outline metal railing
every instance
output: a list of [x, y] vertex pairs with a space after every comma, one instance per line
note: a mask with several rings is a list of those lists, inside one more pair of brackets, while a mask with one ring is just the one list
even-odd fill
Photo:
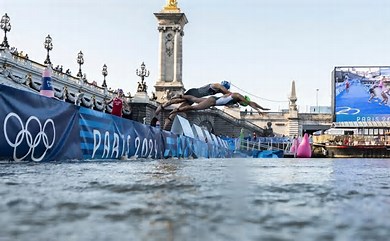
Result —
[[289, 139], [283, 138], [260, 138], [256, 141], [252, 141], [248, 139], [239, 139], [238, 137], [236, 144], [236, 150], [245, 150], [247, 151], [256, 150], [260, 151], [265, 150], [281, 150], [285, 153], [289, 153], [292, 145], [292, 143]]

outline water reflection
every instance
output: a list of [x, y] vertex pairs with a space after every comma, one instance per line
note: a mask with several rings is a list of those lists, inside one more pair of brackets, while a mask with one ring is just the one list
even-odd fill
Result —
[[390, 160], [344, 159], [199, 159], [195, 160], [149, 160], [71, 163], [3, 164], [0, 169], [0, 193], [2, 200], [0, 204], [0, 224], [3, 228], [0, 234], [0, 240], [28, 240], [32, 237], [39, 240], [171, 240], [386, 240], [390, 234]]

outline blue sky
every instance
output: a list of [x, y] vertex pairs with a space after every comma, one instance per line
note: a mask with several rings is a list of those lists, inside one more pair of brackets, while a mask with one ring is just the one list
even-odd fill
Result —
[[[390, 1], [386, 0], [238, 0], [178, 0], [178, 6], [186, 15], [189, 22], [184, 28], [183, 59], [183, 83], [187, 89], [222, 80], [230, 80], [232, 84], [253, 95], [252, 99], [265, 107], [269, 107], [274, 111], [287, 108], [292, 79], [296, 81], [297, 103], [301, 111], [309, 110], [307, 107], [316, 105], [316, 89], [318, 89], [318, 104], [324, 106], [331, 106], [331, 72], [335, 66], [390, 65]], [[89, 81], [96, 80], [100, 86], [103, 79], [101, 72], [103, 64], [107, 64], [109, 73], [107, 77], [108, 85], [113, 88], [122, 88], [127, 92], [135, 93], [139, 79], [134, 73], [144, 61], [151, 74], [146, 80], [150, 94], [157, 79], [158, 63], [158, 40], [157, 21], [153, 13], [160, 12], [167, 0], [147, 0], [143, 1], [115, 0], [106, 1], [82, 0], [0, 0], [0, 15], [7, 13], [11, 19], [12, 30], [7, 34], [9, 43], [28, 54], [30, 59], [43, 63], [47, 53], [43, 46], [44, 38], [50, 33], [54, 47], [50, 54], [54, 65], [63, 65], [65, 69], [70, 68], [74, 76], [78, 71], [77, 54], [82, 49], [85, 62], [82, 68]], [[239, 90], [233, 86], [232, 91]]]

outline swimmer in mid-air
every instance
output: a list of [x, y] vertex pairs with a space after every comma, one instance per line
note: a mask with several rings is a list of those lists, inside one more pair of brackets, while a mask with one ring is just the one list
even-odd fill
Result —
[[[223, 94], [229, 94], [230, 84], [228, 81], [223, 81], [220, 83], [216, 83], [208, 84], [199, 88], [192, 88], [188, 90], [183, 94], [185, 95], [189, 95], [194, 96], [199, 98], [220, 93]], [[184, 98], [183, 99], [181, 94], [180, 96], [172, 98], [172, 99], [165, 103], [160, 105], [156, 110], [155, 114], [157, 115], [165, 108], [173, 104], [180, 104], [179, 108], [180, 107], [191, 106], [194, 102], [192, 102]], [[164, 121], [164, 125], [163, 129], [167, 129], [167, 128], [176, 115], [174, 114], [169, 114], [168, 118]]]
[[[186, 95], [190, 95], [198, 98], [217, 94], [219, 93], [226, 94], [230, 93], [229, 88], [230, 90], [230, 83], [227, 81], [223, 81], [220, 83], [216, 83], [208, 84], [199, 88], [192, 88], [188, 90], [183, 94]], [[194, 104], [183, 98], [179, 98], [182, 96], [177, 96], [179, 97], [175, 97], [168, 101], [162, 104], [156, 109], [155, 114], [157, 115], [165, 108], [173, 104], [177, 104], [182, 103], [182, 105], [180, 106], [190, 105]]]
[[175, 114], [179, 112], [184, 112], [192, 110], [202, 110], [207, 109], [213, 106], [224, 106], [238, 104], [242, 106], [250, 106], [256, 110], [261, 115], [264, 113], [260, 110], [270, 110], [269, 108], [265, 108], [261, 106], [255, 102], [251, 101], [248, 96], [244, 96], [238, 93], [230, 93], [224, 95], [220, 97], [211, 96], [207, 98], [199, 98], [189, 95], [183, 95], [182, 98], [186, 99], [191, 102], [198, 103], [197, 105], [191, 105], [180, 107], [172, 111], [169, 115]]

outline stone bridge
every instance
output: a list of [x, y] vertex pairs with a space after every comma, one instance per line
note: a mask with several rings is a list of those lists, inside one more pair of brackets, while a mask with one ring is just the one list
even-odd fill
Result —
[[[242, 128], [246, 135], [255, 132], [259, 136], [264, 136], [264, 129], [260, 127], [245, 119], [237, 118], [223, 111], [216, 108], [206, 109], [208, 110], [191, 111], [184, 113], [180, 113], [181, 116], [187, 119], [190, 123], [195, 124], [206, 129], [211, 133], [216, 135], [220, 135], [232, 137], [239, 137]], [[130, 118], [136, 121], [140, 122], [144, 122], [148, 124], [152, 123], [152, 119], [155, 117], [154, 114], [156, 107], [154, 104], [136, 103], [131, 103], [132, 109], [132, 114]], [[157, 116], [162, 126], [164, 125], [164, 121], [168, 116], [168, 115], [171, 110], [167, 109], [163, 110], [159, 117]], [[167, 127], [170, 129], [170, 126]]]

